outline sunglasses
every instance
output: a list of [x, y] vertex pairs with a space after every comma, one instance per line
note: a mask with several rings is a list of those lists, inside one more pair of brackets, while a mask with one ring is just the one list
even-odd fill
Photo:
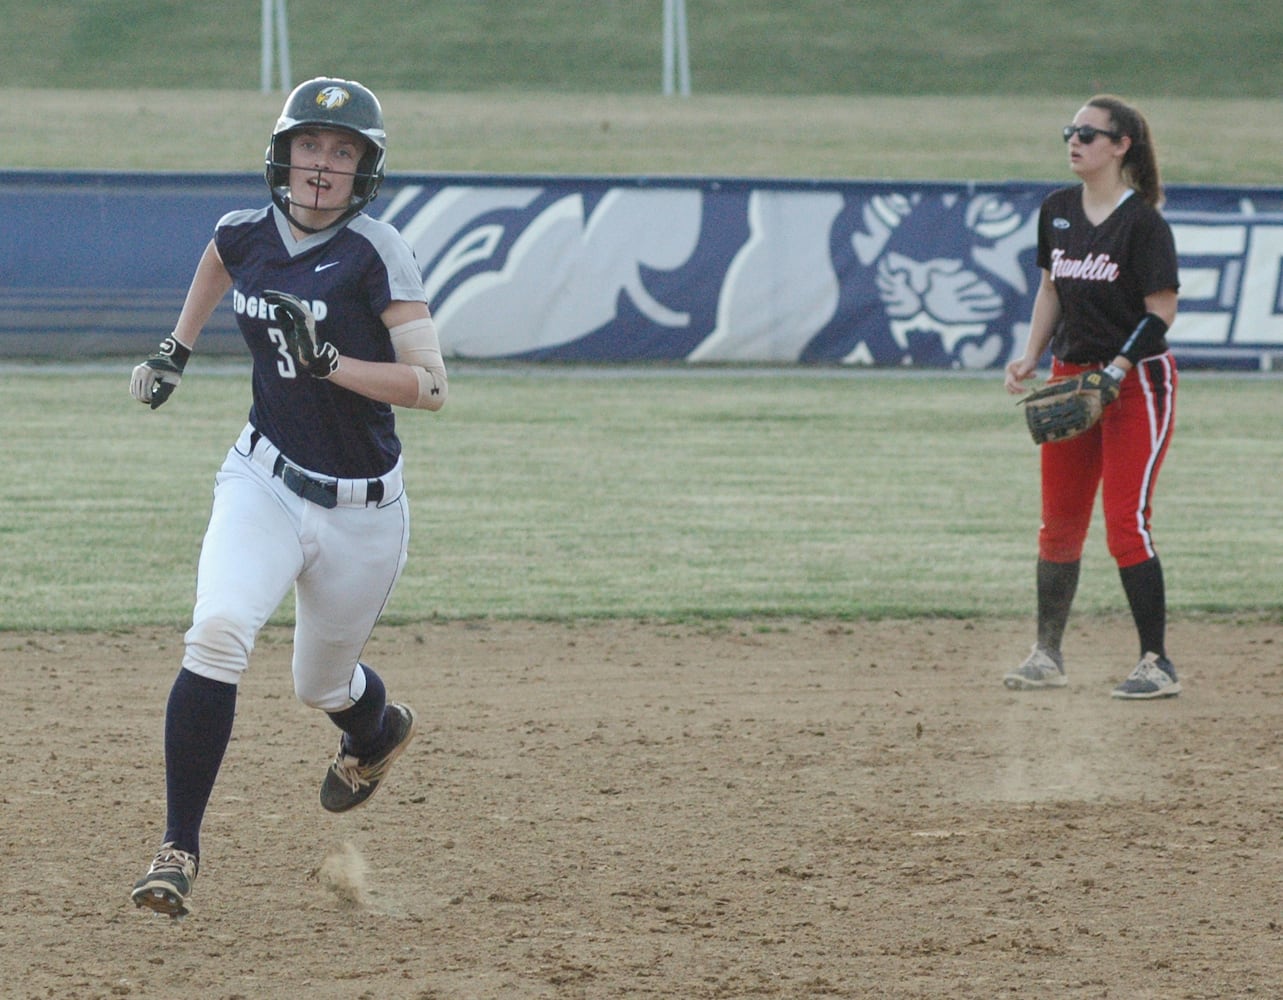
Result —
[[1091, 125], [1066, 125], [1062, 130], [1063, 139], [1067, 144], [1076, 133], [1081, 143], [1088, 145], [1092, 143], [1098, 135], [1104, 135], [1115, 141], [1119, 141], [1122, 137], [1122, 133], [1101, 129]]

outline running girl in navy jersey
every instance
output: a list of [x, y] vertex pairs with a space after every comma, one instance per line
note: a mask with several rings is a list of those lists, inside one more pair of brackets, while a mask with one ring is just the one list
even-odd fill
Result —
[[1146, 699], [1177, 695], [1181, 689], [1165, 645], [1166, 605], [1163, 571], [1151, 536], [1150, 517], [1155, 487], [1174, 427], [1177, 372], [1165, 335], [1177, 312], [1178, 268], [1172, 231], [1161, 215], [1162, 190], [1152, 133], [1142, 114], [1115, 96], [1102, 95], [1091, 98], [1063, 130], [1071, 169], [1082, 183], [1051, 193], [1041, 205], [1037, 258], [1042, 274], [1033, 309], [1029, 341], [1023, 356], [1007, 365], [1005, 384], [1010, 393], [1020, 393], [1050, 346], [1053, 378], [1098, 368], [1117, 381], [1121, 391], [1094, 428], [1077, 438], [1041, 446], [1042, 515], [1036, 572], [1037, 639], [1027, 660], [1004, 676], [1004, 685], [1014, 690], [1063, 687], [1067, 682], [1061, 642], [1079, 580], [1080, 562], [1097, 492], [1101, 491], [1109, 551], [1116, 562], [1138, 635], [1139, 663], [1112, 693], [1117, 698]]
[[[136, 905], [175, 917], [186, 916], [201, 855], [200, 827], [231, 733], [238, 686], [258, 633], [292, 587], [296, 594], [292, 681], [299, 700], [328, 714], [343, 735], [320, 788], [321, 806], [334, 813], [351, 809], [372, 795], [415, 732], [414, 712], [388, 699], [381, 678], [359, 658], [405, 564], [410, 526], [393, 406], [438, 410], [447, 400], [446, 372], [414, 254], [396, 229], [363, 213], [384, 179], [386, 143], [382, 110], [374, 94], [357, 82], [320, 77], [300, 85], [289, 96], [268, 144], [264, 167], [272, 204], [223, 216], [201, 258], [174, 331], [131, 375], [131, 394], [154, 409], [173, 394], [202, 329], [227, 292], [252, 360], [252, 402], [247, 423], [216, 476], [213, 505], [199, 560], [196, 601], [181, 668], [169, 694], [165, 718], [167, 815], [162, 847], [131, 893]], [[317, 351], [305, 362], [287, 348], [278, 292], [301, 301], [315, 323]]]

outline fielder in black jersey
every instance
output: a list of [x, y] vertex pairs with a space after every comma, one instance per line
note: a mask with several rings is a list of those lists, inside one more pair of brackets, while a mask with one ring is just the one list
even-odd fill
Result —
[[269, 139], [264, 166], [272, 204], [223, 216], [199, 263], [174, 331], [131, 375], [131, 394], [155, 410], [178, 388], [190, 352], [213, 311], [227, 294], [252, 358], [252, 403], [247, 422], [216, 476], [213, 504], [199, 559], [196, 601], [182, 664], [169, 696], [165, 718], [167, 818], [160, 849], [130, 895], [137, 905], [173, 917], [185, 917], [200, 862], [200, 827], [232, 730], [237, 691], [259, 631], [292, 588], [295, 592], [293, 686], [301, 702], [326, 712], [343, 734], [321, 786], [320, 805], [334, 813], [349, 810], [371, 797], [414, 734], [415, 716], [409, 706], [389, 701], [381, 678], [359, 658], [404, 566], [408, 552], [409, 514], [393, 407], [439, 410], [447, 398], [447, 377], [417, 263], [397, 229], [363, 214], [385, 175], [386, 141], [382, 111], [374, 94], [357, 82], [321, 77], [300, 85], [290, 95]]
[[1116, 96], [1093, 96], [1063, 130], [1071, 168], [1082, 183], [1050, 194], [1040, 208], [1037, 259], [1042, 279], [1034, 303], [1028, 344], [1022, 357], [1006, 366], [1006, 390], [1020, 394], [1047, 348], [1051, 348], [1053, 380], [1097, 369], [1116, 395], [1094, 427], [1076, 438], [1041, 445], [1042, 521], [1038, 536], [1036, 641], [1026, 661], [1003, 677], [1006, 687], [1017, 690], [1063, 687], [1067, 682], [1061, 645], [1079, 579], [1080, 561], [1097, 493], [1101, 492], [1109, 550], [1116, 563], [1138, 634], [1140, 660], [1112, 694], [1119, 699], [1148, 699], [1174, 696], [1182, 690], [1165, 646], [1166, 604], [1162, 567], [1152, 539], [1150, 521], [1155, 485], [1173, 433], [1178, 376], [1165, 336], [1176, 315], [1179, 283], [1173, 232], [1160, 213], [1162, 191], [1152, 134], [1143, 115]]

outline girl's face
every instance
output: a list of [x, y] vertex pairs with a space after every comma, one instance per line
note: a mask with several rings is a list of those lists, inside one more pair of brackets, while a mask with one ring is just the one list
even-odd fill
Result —
[[1122, 160], [1130, 147], [1131, 139], [1125, 135], [1117, 139], [1106, 133], [1117, 133], [1109, 113], [1104, 109], [1092, 106], [1084, 106], [1073, 118], [1073, 126], [1090, 126], [1098, 131], [1090, 143], [1083, 141], [1081, 134], [1075, 131], [1068, 140], [1068, 152], [1070, 168], [1077, 176], [1084, 177], [1096, 175], [1105, 170], [1121, 169]]
[[353, 191], [355, 174], [366, 145], [363, 139], [343, 130], [309, 128], [300, 131], [291, 136], [289, 185], [291, 206], [304, 211], [322, 213], [332, 221], [335, 213], [340, 213], [348, 208]]

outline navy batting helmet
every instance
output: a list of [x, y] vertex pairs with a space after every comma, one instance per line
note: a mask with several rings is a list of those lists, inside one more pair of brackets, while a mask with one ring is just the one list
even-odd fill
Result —
[[[290, 142], [293, 133], [305, 127], [339, 129], [354, 133], [366, 140], [367, 148], [358, 163], [350, 205], [331, 225], [336, 225], [353, 216], [376, 197], [384, 175], [386, 156], [386, 135], [380, 102], [370, 90], [356, 81], [324, 77], [318, 77], [298, 85], [290, 94], [273, 130], [265, 155], [265, 177], [274, 203], [288, 215], [289, 199]], [[317, 231], [305, 226], [299, 227], [307, 231]]]

